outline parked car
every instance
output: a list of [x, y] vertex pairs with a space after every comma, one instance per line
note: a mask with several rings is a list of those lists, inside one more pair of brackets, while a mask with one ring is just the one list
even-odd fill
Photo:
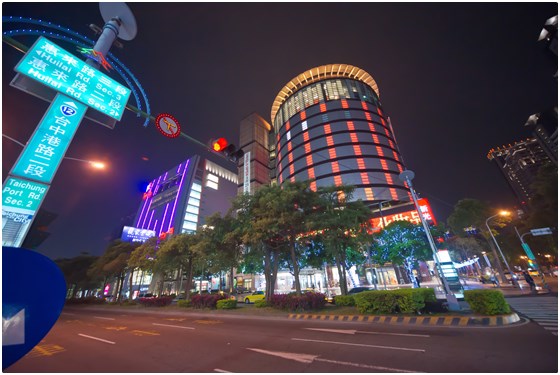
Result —
[[366, 291], [374, 290], [372, 288], [368, 287], [353, 287], [355, 288], [351, 288], [348, 292], [348, 295], [360, 293]]
[[253, 293], [247, 296], [246, 296], [244, 300], [245, 304], [253, 303], [256, 301], [265, 299], [265, 296], [264, 291], [257, 291]]

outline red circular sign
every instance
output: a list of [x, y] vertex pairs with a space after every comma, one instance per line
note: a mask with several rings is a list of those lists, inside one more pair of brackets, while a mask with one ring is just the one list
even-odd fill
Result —
[[180, 126], [178, 121], [172, 116], [163, 112], [162, 114], [158, 115], [155, 121], [157, 129], [165, 136], [170, 138], [174, 138], [179, 136], [180, 132]]

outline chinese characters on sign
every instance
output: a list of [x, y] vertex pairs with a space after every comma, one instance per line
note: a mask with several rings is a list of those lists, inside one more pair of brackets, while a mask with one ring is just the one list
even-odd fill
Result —
[[17, 72], [39, 81], [45, 85], [71, 97], [108, 116], [120, 120], [131, 93], [130, 89], [125, 87], [71, 54], [42, 36], [35, 43], [15, 68]]
[[[378, 231], [382, 228], [395, 221], [408, 221], [412, 223], [417, 225], [421, 224], [420, 216], [416, 210], [412, 210], [399, 213], [383, 215], [383, 217], [376, 218], [370, 219], [370, 224], [374, 231]], [[432, 213], [430, 206], [428, 201], [424, 198], [418, 200], [419, 207], [426, 221], [431, 225], [437, 225], [435, 218]]]
[[12, 170], [11, 174], [49, 184], [53, 177], [87, 109], [85, 105], [69, 99], [69, 98], [59, 94], [55, 98], [34, 133]]

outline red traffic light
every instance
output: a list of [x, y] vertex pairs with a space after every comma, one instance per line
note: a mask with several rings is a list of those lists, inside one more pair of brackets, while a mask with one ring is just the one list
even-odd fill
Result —
[[228, 145], [228, 141], [224, 138], [218, 138], [220, 139], [213, 140], [212, 143], [212, 149], [217, 152], [220, 152], [224, 150]]

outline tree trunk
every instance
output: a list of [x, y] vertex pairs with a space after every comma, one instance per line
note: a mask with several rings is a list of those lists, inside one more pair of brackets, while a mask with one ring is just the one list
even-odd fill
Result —
[[129, 285], [129, 295], [128, 299], [132, 300], [133, 288], [133, 279], [134, 269], [132, 269], [130, 270]]
[[176, 283], [176, 290], [177, 292], [176, 294], [178, 297], [181, 292], [182, 284], [183, 273], [183, 269], [182, 266], [179, 267], [178, 278], [178, 286]]
[[186, 268], [186, 275], [185, 296], [186, 300], [189, 300], [190, 298], [192, 286], [193, 270], [193, 264], [192, 259], [189, 259]]
[[233, 289], [234, 271], [234, 267], [232, 264], [230, 268], [229, 281], [230, 288], [229, 293], [231, 294], [233, 293]]
[[290, 253], [293, 266], [295, 282], [295, 286], [296, 292], [297, 295], [301, 295], [301, 287], [299, 277], [299, 267], [297, 259], [295, 247], [296, 245], [294, 239], [292, 238], [294, 237], [290, 238]]
[[408, 278], [410, 279], [413, 285], [413, 288], [419, 288], [418, 282], [414, 276], [412, 269], [412, 263], [413, 263], [412, 259], [408, 258], [406, 258], [403, 263], [404, 266], [406, 270]]

